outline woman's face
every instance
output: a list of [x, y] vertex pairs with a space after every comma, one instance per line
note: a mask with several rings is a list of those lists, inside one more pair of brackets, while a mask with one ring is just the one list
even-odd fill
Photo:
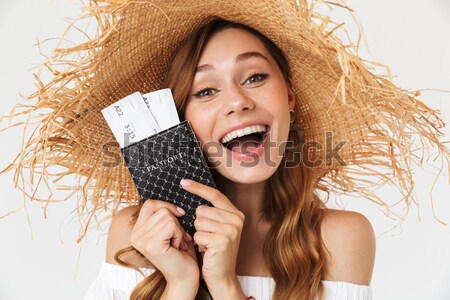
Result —
[[[213, 34], [203, 49], [185, 109], [185, 119], [189, 120], [207, 158], [217, 172], [231, 181], [239, 183], [254, 183], [266, 180], [276, 171], [282, 159], [289, 131], [289, 112], [294, 106], [295, 101], [293, 92], [287, 85], [277, 64], [260, 39], [248, 32], [234, 27]], [[231, 133], [237, 128], [243, 129], [235, 132], [239, 134], [252, 133], [248, 130], [267, 130], [266, 139], [262, 143], [259, 134], [245, 135], [232, 143], [233, 152], [222, 144], [223, 138], [230, 139], [236, 136]]]

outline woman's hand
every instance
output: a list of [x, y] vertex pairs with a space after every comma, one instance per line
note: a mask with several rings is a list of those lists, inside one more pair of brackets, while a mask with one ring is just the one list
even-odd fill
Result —
[[[241, 288], [235, 272], [237, 256], [239, 249], [240, 240], [245, 216], [241, 211], [237, 209], [225, 195], [218, 190], [194, 181], [185, 179], [181, 183], [184, 189], [203, 198], [212, 203], [214, 207], [202, 206], [198, 206], [196, 212], [196, 217], [194, 224], [196, 231], [194, 235], [194, 240], [199, 246], [199, 250], [204, 253], [203, 258], [202, 275], [207, 285], [213, 299], [241, 299], [245, 296]], [[189, 185], [183, 185], [186, 181]]]
[[177, 210], [177, 206], [168, 202], [159, 200], [146, 200], [142, 206], [137, 220], [132, 230], [130, 238], [132, 246], [145, 256], [157, 269], [161, 271], [167, 281], [167, 285], [166, 289], [173, 291], [183, 290], [185, 295], [193, 295], [192, 299], [194, 299], [198, 289], [200, 274], [196, 254], [192, 238], [184, 231], [177, 218], [185, 214]]

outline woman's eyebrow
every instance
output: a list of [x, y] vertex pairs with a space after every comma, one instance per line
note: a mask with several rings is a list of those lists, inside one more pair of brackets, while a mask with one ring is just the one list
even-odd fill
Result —
[[240, 54], [236, 57], [236, 63], [238, 63], [248, 59], [252, 57], [257, 57], [265, 59], [268, 63], [269, 61], [265, 56], [260, 53], [255, 51], [250, 51], [252, 52], [247, 52]]
[[[246, 60], [253, 57], [258, 57], [263, 59], [269, 62], [269, 61], [265, 56], [258, 52], [254, 51], [252, 51], [248, 52], [242, 53], [235, 57], [237, 58], [235, 59], [236, 63], [238, 63]], [[209, 64], [203, 64], [205, 65], [198, 66], [196, 69], [195, 73], [203, 72], [204, 71], [212, 70], [215, 68], [211, 65]]]

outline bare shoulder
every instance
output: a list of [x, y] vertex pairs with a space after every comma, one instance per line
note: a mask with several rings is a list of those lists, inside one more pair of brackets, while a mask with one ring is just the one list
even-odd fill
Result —
[[323, 241], [326, 247], [326, 271], [323, 280], [340, 281], [344, 281], [362, 285], [370, 285], [374, 265], [376, 249], [376, 241], [374, 231], [368, 219], [363, 215], [357, 212], [331, 209], [325, 209], [323, 221], [321, 227], [321, 232]]
[[[120, 250], [124, 249], [131, 246], [130, 237], [131, 232], [133, 228], [133, 223], [134, 215], [139, 212], [139, 206], [130, 206], [121, 210], [115, 215], [113, 216], [109, 230], [107, 240], [106, 259], [107, 263], [118, 264], [114, 257], [116, 253]], [[124, 262], [139, 266], [143, 266], [143, 259], [134, 253], [129, 252], [120, 257]]]

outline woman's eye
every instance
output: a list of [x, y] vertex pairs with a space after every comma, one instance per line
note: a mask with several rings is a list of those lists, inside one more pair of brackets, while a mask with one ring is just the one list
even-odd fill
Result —
[[[203, 89], [195, 93], [194, 96], [198, 97], [202, 97], [210, 96], [214, 95], [212, 94], [213, 89], [209, 88], [204, 88], [206, 89]], [[210, 92], [212, 93], [208, 93], [209, 92]]]
[[[264, 73], [255, 73], [257, 74], [252, 74], [252, 75], [248, 77], [246, 81], [249, 81], [251, 83], [261, 81], [267, 78], [268, 74]], [[252, 79], [255, 79], [253, 82]]]

